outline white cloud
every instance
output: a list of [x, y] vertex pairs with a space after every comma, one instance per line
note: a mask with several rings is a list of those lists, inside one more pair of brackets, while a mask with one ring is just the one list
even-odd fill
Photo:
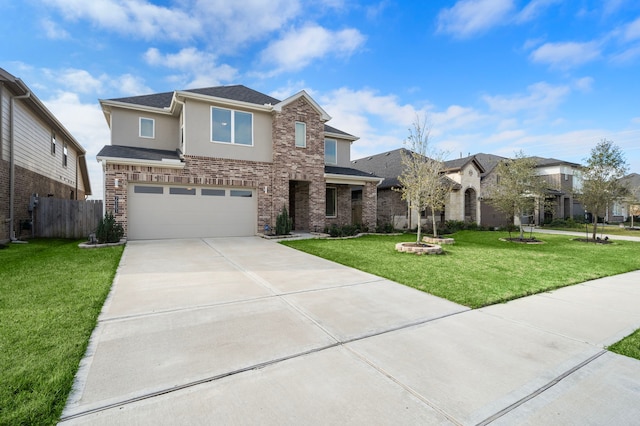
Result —
[[302, 7], [300, 0], [247, 0], [239, 1], [217, 0], [193, 0], [193, 13], [201, 23], [202, 27], [206, 33], [205, 37], [214, 43], [218, 52], [230, 53], [240, 44], [254, 40], [263, 40], [270, 37], [272, 33], [281, 29], [288, 23], [309, 9]]
[[577, 79], [574, 83], [574, 85], [576, 89], [582, 92], [589, 92], [591, 91], [593, 86], [594, 80], [592, 77], [585, 77]]
[[129, 96], [133, 96], [151, 93], [154, 92], [144, 83], [144, 79], [130, 74], [124, 74], [114, 79], [110, 79], [111, 84], [112, 88], [117, 89], [121, 93], [125, 94]]
[[67, 31], [62, 28], [55, 22], [49, 19], [42, 19], [41, 24], [47, 37], [47, 38], [55, 40], [67, 39], [70, 37]]
[[85, 94], [90, 93], [98, 93], [102, 92], [103, 86], [103, 80], [107, 78], [105, 76], [96, 78], [85, 70], [69, 68], [71, 69], [66, 69], [53, 71], [49, 70], [52, 76], [55, 76], [56, 80], [65, 87], [74, 91]]
[[181, 89], [211, 86], [219, 85], [223, 83], [232, 81], [236, 78], [238, 73], [236, 69], [226, 64], [218, 65], [216, 56], [210, 53], [200, 51], [195, 48], [185, 48], [174, 54], [163, 54], [156, 48], [149, 48], [144, 55], [144, 59], [149, 65], [158, 66], [162, 66], [171, 69], [181, 71], [181, 74], [170, 77], [171, 81], [179, 85]]
[[336, 31], [331, 31], [316, 24], [309, 24], [301, 28], [288, 31], [281, 39], [270, 43], [268, 47], [261, 54], [262, 62], [276, 65], [275, 73], [290, 71], [295, 71], [303, 68], [314, 60], [327, 56], [348, 56], [364, 44], [365, 38], [357, 29], [347, 29]]
[[554, 86], [544, 82], [540, 82], [531, 85], [527, 88], [528, 94], [519, 94], [508, 96], [499, 95], [493, 96], [486, 95], [482, 98], [488, 105], [491, 110], [504, 114], [515, 114], [521, 111], [536, 111], [544, 115], [545, 113], [554, 109], [569, 95], [571, 89], [567, 86]]
[[541, 13], [550, 6], [557, 3], [561, 3], [561, 0], [532, 0], [519, 12], [516, 18], [516, 22], [521, 23], [530, 21], [538, 18]]
[[640, 39], [640, 18], [638, 18], [624, 27], [623, 33], [623, 37], [625, 41], [631, 41], [635, 40]]
[[438, 31], [454, 35], [455, 37], [464, 38], [483, 32], [493, 27], [500, 25], [504, 25], [508, 20], [510, 15], [514, 9], [514, 5], [513, 0], [460, 0], [451, 8], [441, 10], [438, 15]]
[[126, 35], [131, 35], [149, 40], [154, 39], [187, 40], [202, 33], [202, 23], [193, 16], [182, 10], [155, 5], [144, 0], [44, 0], [44, 3], [59, 10], [65, 19], [72, 21], [80, 19], [88, 19], [100, 27]]
[[530, 57], [533, 62], [549, 64], [554, 67], [565, 69], [572, 68], [598, 59], [601, 55], [601, 49], [599, 43], [593, 41], [591, 42], [568, 42], [546, 43], [536, 49], [531, 53]]

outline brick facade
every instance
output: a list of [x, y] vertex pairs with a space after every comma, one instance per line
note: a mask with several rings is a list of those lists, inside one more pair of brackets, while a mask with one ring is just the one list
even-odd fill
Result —
[[[394, 216], [407, 216], [407, 202], [403, 200], [400, 192], [388, 188], [386, 189], [381, 189], [377, 195], [377, 220], [379, 224], [386, 224], [393, 223]], [[364, 215], [364, 208], [363, 213]]]
[[[18, 166], [15, 166], [14, 205], [14, 228], [17, 238], [21, 235], [20, 221], [31, 221], [31, 214], [28, 209], [31, 195], [37, 194], [41, 197], [51, 197], [65, 199], [76, 199], [76, 188], [54, 180]], [[0, 194], [0, 216], [3, 225], [0, 231], [0, 241], [4, 241], [10, 238], [9, 209], [10, 200], [9, 187], [10, 171], [9, 162], [0, 160], [0, 186], [2, 192]], [[83, 190], [78, 190], [77, 199], [84, 200], [85, 196]], [[29, 237], [31, 232], [23, 231], [23, 237]]]

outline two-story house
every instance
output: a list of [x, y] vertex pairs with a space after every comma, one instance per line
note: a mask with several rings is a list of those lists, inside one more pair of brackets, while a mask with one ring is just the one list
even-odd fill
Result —
[[45, 106], [23, 81], [0, 67], [0, 242], [18, 238], [25, 227], [31, 227], [31, 216], [34, 206], [35, 196], [80, 200], [91, 194], [91, 189], [84, 149], [69, 132]]
[[[432, 223], [429, 218], [430, 212], [417, 212], [410, 208], [407, 201], [402, 199], [399, 177], [403, 173], [402, 154], [405, 148], [395, 150], [351, 161], [353, 167], [367, 173], [385, 178], [378, 188], [378, 222], [382, 224], [392, 223], [396, 229], [407, 228], [414, 229], [419, 221], [424, 226]], [[444, 162], [443, 184], [447, 184], [451, 189], [444, 210], [436, 213], [436, 221], [452, 220], [480, 222], [480, 206], [478, 199], [480, 188], [480, 177], [484, 170], [480, 164], [473, 157]]]
[[[557, 218], [562, 219], [584, 216], [584, 208], [574, 195], [580, 186], [579, 172], [580, 168], [579, 164], [557, 159], [538, 157], [534, 157], [537, 174], [543, 177], [548, 184], [545, 194], [546, 200], [538, 200], [537, 206], [528, 219], [531, 224], [540, 225]], [[499, 184], [500, 176], [496, 173], [495, 169], [499, 162], [506, 160], [505, 157], [489, 154], [480, 153], [473, 156], [482, 164], [485, 170], [482, 175], [481, 194], [482, 225], [489, 226], [503, 226], [512, 221], [503, 214], [494, 208], [486, 197], [488, 186]]]
[[349, 224], [353, 221], [352, 196], [359, 193], [360, 219], [363, 224], [374, 226], [376, 221], [376, 187], [382, 180], [350, 167], [350, 145], [359, 138], [325, 124], [331, 118], [306, 92], [302, 91], [282, 101], [240, 85], [169, 92], [99, 101], [111, 131], [111, 144], [103, 148], [97, 156], [104, 169], [105, 206], [123, 226], [129, 239], [145, 239], [255, 235], [275, 226], [277, 216], [286, 206], [296, 230], [321, 231], [330, 224]]

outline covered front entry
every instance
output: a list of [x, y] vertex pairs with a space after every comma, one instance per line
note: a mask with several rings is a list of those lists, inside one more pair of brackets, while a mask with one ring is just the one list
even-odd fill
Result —
[[464, 220], [467, 222], [477, 222], [477, 200], [476, 191], [472, 188], [468, 188], [464, 194], [465, 199], [464, 200]]
[[198, 187], [190, 187], [174, 185], [156, 185], [144, 183], [130, 183], [128, 187], [127, 204], [128, 227], [127, 238], [133, 240], [179, 238], [242, 236], [251, 236], [256, 234], [257, 214], [257, 195], [255, 190], [250, 188]]

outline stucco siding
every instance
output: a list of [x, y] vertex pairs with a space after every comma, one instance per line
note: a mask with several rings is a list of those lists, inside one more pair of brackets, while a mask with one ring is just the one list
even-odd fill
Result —
[[350, 152], [350, 148], [351, 144], [350, 141], [337, 139], [337, 166], [342, 167], [351, 167]]
[[[177, 117], [161, 114], [132, 110], [126, 110], [118, 108], [113, 108], [111, 114], [111, 144], [153, 149], [170, 150], [176, 150], [179, 146], [179, 120]], [[155, 138], [144, 138], [140, 137], [140, 132], [139, 125], [141, 117], [155, 120]]]
[[199, 156], [240, 160], [266, 162], [272, 162], [272, 119], [269, 113], [239, 109], [235, 110], [253, 113], [253, 146], [247, 146], [225, 143], [211, 142], [211, 110], [212, 104], [195, 100], [187, 99], [185, 105], [184, 115], [185, 121], [185, 154]]

